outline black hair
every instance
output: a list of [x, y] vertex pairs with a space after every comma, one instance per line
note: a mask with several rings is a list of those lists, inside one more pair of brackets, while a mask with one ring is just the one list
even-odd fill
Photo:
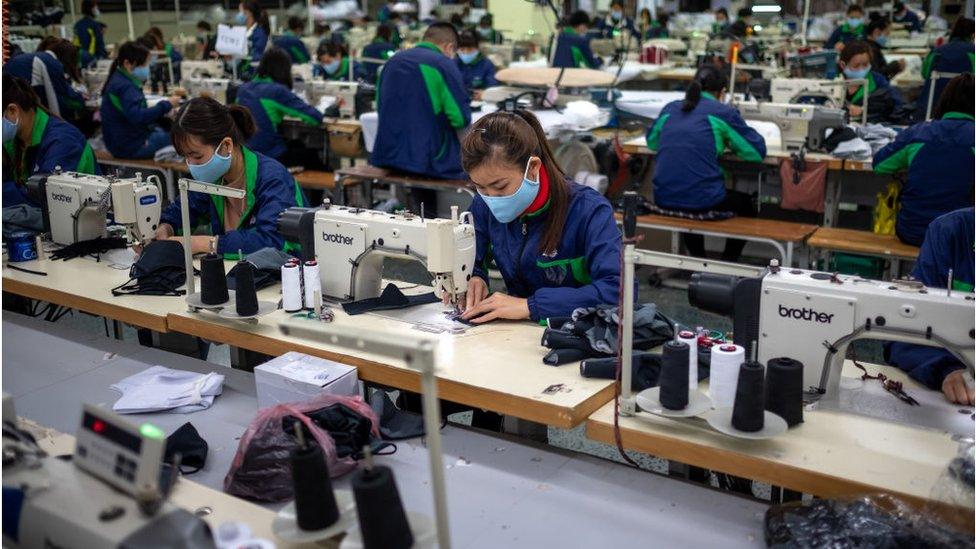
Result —
[[209, 22], [202, 20], [197, 23], [196, 28], [201, 29], [208, 33], [212, 31], [212, 27]]
[[5, 110], [8, 105], [13, 104], [17, 105], [22, 110], [27, 111], [44, 109], [36, 93], [27, 81], [18, 77], [13, 76], [8, 72], [4, 72], [2, 78], [2, 109]]
[[946, 84], [932, 113], [933, 119], [940, 119], [946, 114], [950, 112], [957, 112], [973, 116], [974, 114], [974, 97], [976, 97], [976, 91], [974, 91], [974, 81], [973, 74], [966, 72], [955, 77]]
[[376, 33], [376, 37], [386, 42], [390, 42], [392, 40], [393, 30], [391, 26], [385, 23], [377, 26]]
[[316, 58], [317, 58], [323, 55], [328, 55], [332, 57], [344, 57], [348, 56], [348, 50], [341, 44], [330, 42], [324, 42], [319, 44], [316, 53]]
[[871, 12], [869, 15], [869, 23], [865, 26], [864, 35], [869, 37], [874, 31], [879, 30], [883, 31], [890, 26], [890, 22], [887, 16], [876, 12]]
[[249, 110], [244, 106], [237, 104], [226, 106], [210, 97], [198, 97], [190, 100], [181, 107], [175, 118], [171, 132], [172, 142], [178, 154], [186, 156], [187, 146], [192, 138], [206, 145], [216, 147], [225, 137], [230, 137], [237, 146], [242, 146], [256, 131], [254, 120]]
[[893, 9], [895, 13], [899, 13], [900, 12], [906, 8], [906, 5], [901, 0], [894, 2], [893, 7]]
[[266, 33], [270, 34], [270, 24], [267, 11], [262, 8], [257, 0], [244, 0], [240, 3], [246, 11], [250, 11], [254, 18], [258, 26], [260, 26]]
[[700, 101], [702, 92], [717, 94], [728, 87], [729, 81], [723, 70], [715, 66], [709, 65], [703, 65], [696, 73], [693, 80], [689, 85], [686, 91], [685, 99], [682, 108], [682, 112], [689, 112], [695, 109]]
[[430, 42], [436, 44], [453, 43], [456, 47], [459, 37], [458, 32], [452, 24], [444, 22], [438, 22], [430, 25], [425, 32], [423, 36], [423, 41]]
[[303, 18], [296, 16], [292, 16], [288, 18], [287, 24], [287, 28], [292, 31], [300, 31], [304, 28], [305, 24], [305, 20]]
[[750, 17], [753, 15], [752, 10], [751, 8], [742, 8], [738, 10], [737, 14], [737, 18], [741, 19], [746, 17]]
[[728, 12], [725, 7], [721, 7], [715, 10], [715, 15], [721, 14], [725, 16], [726, 20], [728, 20], [729, 16]]
[[90, 17], [94, 17], [94, 10], [97, 4], [94, 0], [82, 0], [81, 7], [81, 12], [86, 16]]
[[855, 12], [864, 14], [864, 8], [860, 5], [855, 3], [848, 6], [845, 13], [849, 15]]
[[956, 20], [953, 26], [950, 35], [950, 40], [955, 40], [959, 39], [968, 40], [972, 40], [974, 35], [974, 20], [969, 18], [961, 17]]
[[464, 26], [464, 21], [461, 15], [457, 13], [453, 13], [450, 17], [449, 23], [457, 30], [460, 31]]
[[854, 56], [861, 54], [868, 54], [870, 58], [872, 51], [870, 46], [866, 41], [861, 40], [857, 41], [853, 41], [847, 44], [841, 52], [839, 56], [839, 60], [845, 63], [845, 66], [852, 60]]
[[156, 49], [160, 50], [165, 48], [165, 43], [162, 31], [159, 27], [154, 26], [149, 28], [143, 36], [154, 45], [152, 49]]
[[37, 47], [37, 51], [48, 51], [54, 54], [61, 63], [66, 73], [74, 82], [82, 82], [82, 76], [79, 63], [79, 49], [71, 41], [58, 37], [52, 36], [48, 36], [41, 41]]
[[460, 34], [458, 44], [458, 48], [478, 48], [480, 43], [479, 37], [476, 33], [469, 31], [465, 31]]
[[585, 11], [579, 10], [574, 12], [568, 17], [567, 21], [567, 25], [574, 28], [583, 25], [590, 26], [591, 22], [590, 16]]
[[109, 76], [102, 88], [102, 94], [104, 95], [113, 74], [126, 61], [130, 62], [135, 66], [141, 66], [146, 62], [150, 54], [150, 50], [143, 43], [130, 41], [122, 44], [118, 49], [117, 54], [111, 65], [109, 72]]
[[479, 20], [479, 25], [482, 25], [493, 26], [493, 16], [490, 14], [484, 14]]
[[611, 9], [615, 6], [620, 7], [622, 10], [624, 7], [624, 3], [620, 0], [613, 0], [610, 5]]
[[283, 85], [290, 89], [293, 85], [291, 70], [291, 58], [284, 50], [278, 47], [272, 47], [264, 53], [257, 69], [257, 75], [269, 78], [273, 81]]

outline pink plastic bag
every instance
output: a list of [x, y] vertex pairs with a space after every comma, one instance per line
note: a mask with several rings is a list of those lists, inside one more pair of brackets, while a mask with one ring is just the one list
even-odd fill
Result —
[[281, 404], [260, 409], [240, 439], [238, 449], [224, 482], [224, 488], [227, 493], [250, 500], [277, 502], [294, 498], [289, 455], [298, 446], [295, 438], [283, 430], [283, 419], [290, 415], [298, 419], [312, 435], [323, 451], [331, 478], [339, 477], [355, 469], [356, 461], [350, 456], [338, 458], [335, 442], [329, 432], [319, 426], [305, 414], [340, 403], [370, 421], [372, 437], [379, 438], [378, 419], [368, 404], [359, 396], [352, 397], [322, 394], [309, 401]]

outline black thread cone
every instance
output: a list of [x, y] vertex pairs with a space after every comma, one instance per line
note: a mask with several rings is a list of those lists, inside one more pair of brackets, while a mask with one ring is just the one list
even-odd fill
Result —
[[251, 316], [257, 314], [258, 310], [258, 302], [254, 278], [254, 265], [247, 261], [240, 261], [235, 270], [235, 278], [236, 288], [235, 292], [236, 304], [236, 311], [239, 316]]
[[291, 457], [292, 476], [294, 485], [296, 521], [301, 530], [312, 531], [324, 529], [336, 523], [340, 516], [324, 456], [319, 445], [311, 445], [304, 449], [299, 448], [292, 452]]
[[803, 422], [803, 364], [796, 360], [786, 357], [770, 359], [767, 364], [765, 400], [765, 406], [767, 410], [778, 415], [784, 419], [790, 427]]
[[352, 483], [363, 542], [365, 549], [406, 549], [412, 546], [414, 539], [408, 523], [392, 472], [387, 466], [376, 466], [371, 470], [358, 471], [352, 479]]
[[762, 430], [764, 426], [764, 368], [761, 363], [753, 361], [746, 361], [740, 367], [731, 423], [735, 429], [746, 432], [754, 432]]
[[201, 259], [201, 302], [206, 305], [220, 305], [226, 303], [229, 299], [226, 277], [223, 258], [215, 254], [208, 254]]
[[663, 407], [672, 410], [681, 410], [687, 408], [689, 389], [689, 355], [690, 349], [689, 345], [683, 342], [669, 341], [664, 346], [663, 350], [659, 386], [660, 384], [660, 401]]

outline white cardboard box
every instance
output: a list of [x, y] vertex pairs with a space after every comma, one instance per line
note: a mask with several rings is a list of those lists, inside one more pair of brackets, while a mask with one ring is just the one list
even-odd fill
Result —
[[351, 396], [359, 394], [358, 376], [356, 368], [328, 360], [292, 351], [287, 353], [254, 368], [258, 406], [262, 408], [282, 403], [306, 401], [322, 393]]

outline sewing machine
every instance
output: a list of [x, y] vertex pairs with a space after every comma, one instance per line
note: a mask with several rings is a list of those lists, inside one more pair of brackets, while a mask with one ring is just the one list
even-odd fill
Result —
[[423, 262], [434, 278], [435, 293], [440, 297], [448, 295], [452, 304], [456, 304], [465, 292], [475, 261], [475, 229], [469, 212], [459, 215], [456, 207], [452, 209], [452, 219], [427, 219], [411, 214], [395, 214], [327, 204], [320, 208], [288, 208], [278, 219], [278, 230], [288, 240], [300, 243], [307, 259], [311, 259], [309, 250], [320, 260], [322, 295], [344, 300], [358, 300], [380, 296], [383, 260], [387, 257], [411, 258]]
[[90, 96], [100, 96], [102, 89], [110, 74], [111, 60], [99, 60], [93, 68], [83, 69], [82, 74], [84, 84]]
[[161, 213], [161, 204], [158, 178], [151, 176], [145, 179], [138, 172], [134, 178], [119, 179], [113, 176], [101, 176], [82, 174], [74, 172], [56, 172], [46, 176], [32, 177], [28, 182], [28, 192], [39, 200], [47, 214], [46, 223], [49, 227], [53, 242], [64, 245], [105, 236], [107, 219], [110, 211], [114, 225], [124, 226], [130, 238], [139, 243], [147, 242], [154, 237]]
[[785, 268], [773, 265], [757, 277], [747, 278], [716, 274], [695, 273], [689, 286], [689, 302], [697, 308], [733, 317], [734, 342], [745, 347], [747, 357], [756, 342], [758, 360], [763, 363], [774, 357], [790, 357], [804, 364], [804, 385], [813, 389], [811, 396], [836, 397], [840, 388], [841, 372], [849, 343], [860, 338], [913, 343], [944, 348], [962, 361], [971, 375], [974, 368], [974, 296], [970, 293], [925, 287], [914, 281], [883, 282], [852, 276]]
[[846, 99], [845, 80], [810, 79], [794, 78], [773, 78], [770, 87], [771, 98], [773, 103], [810, 103], [838, 108], [842, 108], [845, 104]]
[[223, 77], [225, 69], [223, 61], [218, 59], [212, 59], [210, 60], [184, 60], [179, 64], [183, 82], [189, 79], [216, 78]]
[[846, 111], [812, 104], [792, 104], [760, 102], [758, 103], [739, 103], [735, 105], [745, 120], [761, 120], [775, 123], [781, 130], [783, 147], [788, 151], [798, 150], [805, 145], [810, 151], [822, 150], [826, 129], [845, 125], [847, 120]]
[[359, 113], [372, 111], [372, 98], [376, 88], [352, 81], [337, 81], [311, 80], [305, 82], [304, 89], [307, 100], [310, 105], [317, 107], [322, 97], [335, 97], [339, 106], [339, 117], [344, 118], [356, 118]]
[[291, 65], [291, 75], [295, 83], [300, 82], [308, 82], [314, 79], [312, 63], [296, 63]]
[[91, 405], [85, 405], [81, 424], [76, 434], [74, 454], [69, 462], [46, 454], [26, 437], [7, 437], [8, 432], [18, 432], [15, 421], [5, 421], [3, 445], [4, 461], [4, 504], [13, 507], [3, 523], [3, 546], [27, 549], [60, 547], [113, 548], [158, 546], [162, 547], [215, 548], [211, 530], [202, 519], [166, 501], [168, 490], [161, 487], [164, 483], [162, 472], [165, 441], [163, 432], [150, 424], [134, 425], [111, 412]]
[[232, 81], [231, 79], [223, 78], [184, 78], [182, 84], [189, 97], [202, 97], [207, 96], [212, 97], [221, 103], [227, 104], [227, 93]]

